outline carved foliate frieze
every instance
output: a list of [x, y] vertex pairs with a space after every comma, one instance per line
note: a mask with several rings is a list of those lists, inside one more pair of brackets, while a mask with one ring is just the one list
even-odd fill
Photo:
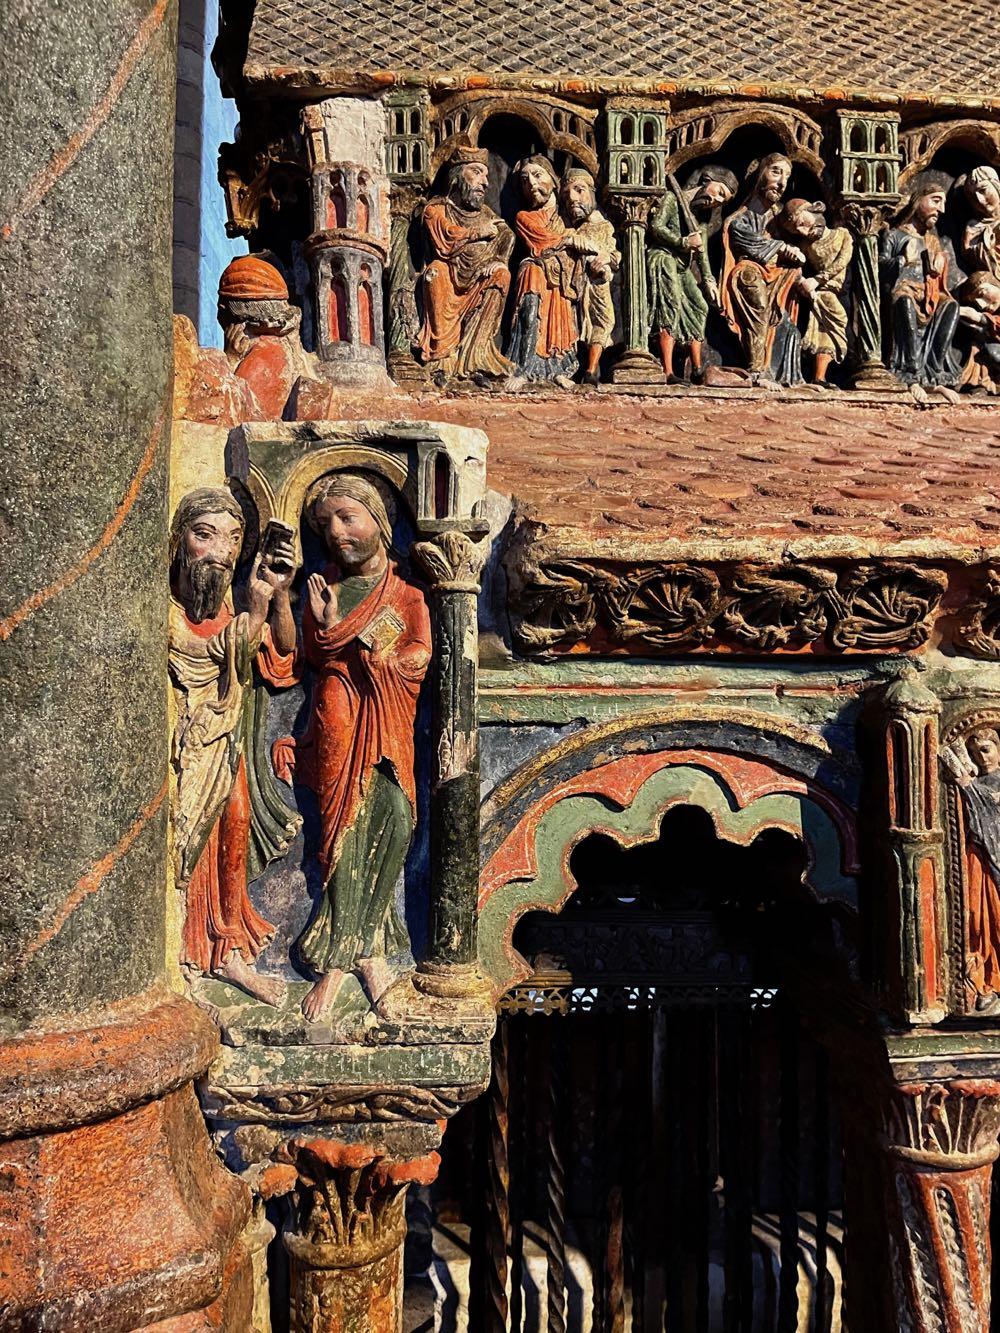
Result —
[[942, 570], [898, 562], [871, 563], [841, 570], [818, 564], [758, 565], [747, 563], [705, 565], [665, 562], [614, 563], [609, 561], [527, 559], [511, 572], [511, 603], [516, 647], [535, 657], [578, 648], [671, 652], [705, 649], [762, 653], [793, 651], [812, 645], [825, 652], [910, 651], [927, 643], [933, 620], [948, 583]]
[[450, 1118], [459, 1108], [479, 1095], [481, 1087], [477, 1085], [434, 1088], [412, 1085], [326, 1085], [314, 1086], [269, 1084], [265, 1086], [209, 1087], [206, 1092], [209, 1110], [214, 1117], [253, 1124], [389, 1123], [396, 1121], [434, 1122]]
[[461, 531], [447, 531], [431, 539], [417, 542], [411, 547], [411, 553], [428, 579], [432, 589], [478, 593], [480, 576], [487, 554], [485, 546]]
[[1000, 660], [1000, 569], [990, 565], [981, 573], [972, 599], [959, 616], [953, 636], [955, 642], [962, 652], [974, 657], [990, 661]]

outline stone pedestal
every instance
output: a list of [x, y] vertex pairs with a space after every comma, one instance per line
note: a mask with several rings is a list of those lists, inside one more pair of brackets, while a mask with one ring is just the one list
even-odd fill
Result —
[[[167, 525], [166, 488], [171, 342], [171, 200], [176, 11], [171, 2], [137, 7], [122, 0], [87, 0], [58, 16], [50, 4], [23, 8], [4, 48], [5, 202], [0, 213], [0, 280], [13, 318], [0, 350], [5, 435], [0, 588], [0, 724], [6, 757], [0, 811], [4, 866], [0, 905], [0, 1318], [3, 1328], [121, 1331], [196, 1311], [220, 1299], [240, 1257], [235, 1246], [249, 1207], [245, 1189], [214, 1160], [192, 1086], [213, 1057], [217, 1038], [204, 1014], [163, 989], [165, 910]], [[230, 1303], [220, 1328], [245, 1331], [247, 1312]]]
[[290, 1149], [299, 1175], [293, 1192], [292, 1217], [282, 1236], [290, 1261], [291, 1333], [395, 1333], [402, 1328], [403, 1248], [406, 1233], [405, 1198], [409, 1183], [429, 1183], [435, 1178], [440, 1160], [436, 1152], [408, 1161], [389, 1158], [372, 1144], [322, 1140], [295, 1140]]

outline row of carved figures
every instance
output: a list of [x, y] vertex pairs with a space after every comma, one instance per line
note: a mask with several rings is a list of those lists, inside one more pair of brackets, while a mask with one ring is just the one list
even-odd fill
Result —
[[[684, 382], [681, 353], [690, 367], [690, 381], [724, 387], [758, 383], [794, 386], [805, 380], [831, 388], [830, 368], [883, 355], [894, 377], [920, 397], [930, 390], [976, 389], [1000, 383], [1000, 177], [991, 166], [979, 166], [958, 182], [934, 170], [921, 174], [888, 219], [880, 209], [843, 209], [848, 226], [829, 223], [824, 203], [788, 196], [794, 163], [775, 152], [750, 167], [743, 189], [731, 170], [711, 162], [696, 168], [683, 187], [675, 181], [649, 211], [645, 232], [645, 273], [622, 272], [622, 285], [644, 283], [647, 330], [669, 382]], [[444, 193], [431, 197], [419, 210], [424, 257], [418, 276], [413, 354], [438, 383], [466, 379], [515, 389], [530, 381], [599, 383], [603, 352], [611, 345], [617, 317], [610, 283], [623, 262], [613, 225], [599, 208], [596, 182], [589, 171], [571, 166], [560, 179], [548, 158], [539, 154], [520, 160], [513, 171], [523, 204], [510, 226], [486, 203], [490, 168], [486, 150], [459, 149], [449, 164]], [[948, 193], [967, 220], [955, 245], [940, 225], [951, 205]], [[711, 326], [729, 337], [730, 366], [708, 348]], [[523, 256], [512, 274], [511, 257], [518, 242]]]

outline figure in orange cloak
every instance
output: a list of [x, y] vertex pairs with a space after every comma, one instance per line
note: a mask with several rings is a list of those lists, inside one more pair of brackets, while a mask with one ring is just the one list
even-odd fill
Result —
[[418, 695], [432, 655], [429, 613], [423, 591], [404, 577], [389, 556], [391, 524], [385, 502], [374, 485], [356, 473], [334, 473], [316, 483], [306, 498], [306, 516], [326, 544], [333, 563], [308, 579], [298, 676], [306, 666], [313, 672], [311, 712], [305, 734], [298, 741], [286, 737], [273, 747], [277, 774], [310, 787], [317, 794], [321, 829], [318, 855], [325, 887], [314, 917], [298, 943], [300, 957], [319, 977], [303, 1003], [304, 1015], [313, 1022], [327, 1015], [348, 972], [356, 972], [374, 1005], [400, 974], [391, 964], [409, 951], [408, 933], [396, 907], [396, 892], [415, 824], [414, 733]]
[[576, 231], [567, 228], [559, 210], [559, 180], [549, 160], [540, 154], [519, 161], [514, 172], [529, 208], [516, 213], [514, 229], [529, 253], [518, 269], [514, 320], [508, 354], [515, 366], [518, 381], [553, 381], [568, 388], [578, 367], [577, 345], [579, 338], [577, 307], [581, 293], [578, 281], [581, 272], [576, 259]]
[[981, 726], [966, 736], [965, 745], [972, 766], [964, 768], [957, 763], [946, 764], [945, 773], [961, 789], [965, 828], [967, 893], [967, 977], [977, 996], [976, 1009], [980, 1014], [1000, 1012], [1000, 741], [996, 729]]
[[498, 350], [497, 339], [510, 281], [508, 263], [515, 239], [509, 227], [485, 203], [488, 175], [486, 150], [458, 149], [449, 168], [447, 195], [430, 199], [424, 210], [422, 220], [431, 257], [421, 276], [424, 317], [418, 340], [419, 356], [432, 374], [441, 378], [505, 378], [513, 371], [510, 362]]

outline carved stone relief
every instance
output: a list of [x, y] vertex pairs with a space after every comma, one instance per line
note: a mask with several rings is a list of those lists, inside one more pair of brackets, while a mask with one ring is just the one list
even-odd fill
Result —
[[587, 644], [597, 650], [671, 653], [706, 648], [717, 651], [770, 653], [814, 647], [829, 652], [913, 650], [927, 642], [933, 618], [948, 584], [942, 570], [893, 561], [855, 566], [840, 571], [817, 563], [775, 566], [624, 562], [537, 557], [530, 553], [509, 557], [514, 642], [520, 651], [540, 658]]

